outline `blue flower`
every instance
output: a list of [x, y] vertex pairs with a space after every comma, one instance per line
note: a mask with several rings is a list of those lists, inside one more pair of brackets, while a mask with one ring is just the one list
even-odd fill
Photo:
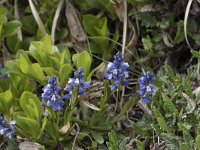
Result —
[[50, 78], [48, 82], [47, 87], [46, 85], [43, 89], [43, 92], [41, 96], [42, 98], [42, 103], [43, 105], [52, 106], [52, 108], [54, 111], [61, 110], [64, 105], [64, 101], [62, 101], [61, 92], [60, 94], [61, 90], [61, 87], [59, 86], [57, 86], [57, 81], [55, 76], [54, 76]]
[[140, 88], [138, 91], [138, 93], [139, 93], [141, 97], [141, 101], [144, 103], [148, 103], [150, 101], [149, 96], [152, 96], [155, 92], [156, 88], [153, 84], [155, 80], [154, 76], [149, 72], [146, 73], [141, 77], [138, 79], [138, 81]]
[[113, 85], [112, 83], [111, 88], [112, 92], [114, 89], [115, 91], [118, 86], [119, 85], [126, 86], [130, 83], [126, 80], [129, 76], [129, 71], [128, 73], [127, 69], [129, 66], [127, 62], [124, 62], [124, 60], [119, 52], [114, 56], [114, 58], [113, 62], [109, 62], [107, 66], [107, 72], [104, 77], [105, 77], [105, 79], [109, 80], [113, 80]]
[[8, 73], [4, 73], [4, 74], [1, 73], [2, 67], [1, 63], [0, 65], [0, 79], [3, 78], [8, 78]]
[[72, 97], [72, 92], [75, 87], [79, 88], [78, 89], [78, 96], [80, 96], [84, 95], [86, 89], [89, 88], [90, 84], [89, 82], [85, 82], [84, 79], [84, 75], [83, 68], [81, 67], [77, 70], [78, 71], [74, 73], [74, 78], [69, 78], [68, 85], [65, 85], [67, 86], [63, 89], [65, 90], [69, 92], [69, 93], [64, 95], [64, 98], [67, 99], [71, 99]]
[[3, 116], [0, 116], [0, 135], [5, 137], [11, 139], [13, 134], [15, 133], [14, 127], [15, 123], [15, 121], [10, 121], [6, 122]]

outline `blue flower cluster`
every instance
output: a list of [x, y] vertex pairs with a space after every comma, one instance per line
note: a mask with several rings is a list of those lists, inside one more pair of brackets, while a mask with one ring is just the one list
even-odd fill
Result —
[[149, 96], [152, 96], [154, 93], [156, 89], [156, 88], [153, 84], [155, 80], [154, 76], [149, 72], [146, 73], [141, 77], [138, 79], [138, 81], [140, 88], [138, 91], [138, 93], [139, 93], [141, 97], [141, 101], [144, 103], [148, 103], [150, 101]]
[[15, 123], [15, 121], [10, 121], [6, 122], [3, 116], [0, 116], [0, 135], [6, 137], [4, 138], [8, 138], [11, 139], [13, 134], [15, 133], [14, 127]]
[[[0, 73], [0, 80], [2, 78], [7, 78], [8, 77], [8, 73], [3, 73], [5, 74]], [[0, 71], [1, 73], [2, 67], [2, 65], [0, 63]]]
[[47, 86], [46, 86], [43, 88], [43, 92], [41, 96], [42, 98], [42, 103], [43, 105], [52, 106], [52, 108], [54, 111], [61, 110], [63, 105], [64, 105], [64, 101], [62, 101], [61, 92], [61, 87], [59, 86], [57, 86], [57, 81], [55, 76], [54, 76], [50, 78], [48, 82]]
[[84, 79], [84, 75], [83, 68], [81, 67], [76, 71], [78, 72], [74, 72], [74, 78], [70, 78], [68, 82], [68, 86], [67, 84], [66, 87], [63, 89], [65, 90], [69, 92], [69, 93], [64, 95], [64, 98], [67, 99], [71, 99], [72, 97], [72, 92], [75, 87], [77, 87], [78, 91], [78, 96], [80, 96], [84, 95], [85, 90], [90, 86], [90, 83], [89, 82], [85, 82]]
[[121, 84], [122, 86], [126, 86], [130, 83], [126, 80], [129, 76], [129, 71], [128, 73], [127, 69], [129, 66], [127, 62], [124, 62], [124, 60], [121, 55], [119, 51], [114, 57], [114, 58], [113, 62], [109, 62], [107, 66], [107, 72], [104, 77], [106, 77], [104, 78], [108, 80], [112, 80], [115, 82], [111, 85], [111, 89], [112, 91], [116, 90], [117, 87]]

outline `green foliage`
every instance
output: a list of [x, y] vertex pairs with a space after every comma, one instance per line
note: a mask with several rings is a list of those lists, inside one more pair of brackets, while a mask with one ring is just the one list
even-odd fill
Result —
[[40, 136], [44, 129], [44, 127], [46, 124], [46, 119], [44, 119], [44, 123], [42, 124], [42, 128], [40, 124], [42, 115], [42, 107], [40, 103], [40, 101], [37, 97], [37, 96], [29, 92], [24, 92], [21, 97], [20, 100], [20, 105], [22, 109], [23, 112], [20, 112], [16, 114], [15, 119], [17, 123], [17, 132], [23, 136], [28, 137], [32, 136], [31, 137], [36, 140], [37, 138], [38, 140]]
[[108, 133], [109, 138], [109, 142], [106, 143], [108, 147], [109, 150], [114, 150], [118, 149], [123, 150], [132, 150], [134, 149], [130, 146], [128, 144], [129, 139], [127, 138], [119, 139], [119, 135], [117, 135], [115, 131], [111, 130], [112, 131]]
[[14, 102], [13, 100], [13, 96], [10, 90], [7, 90], [7, 91], [0, 93], [0, 112], [3, 113], [4, 113], [7, 118], [10, 118], [10, 116], [12, 113], [13, 112], [12, 109]]
[[19, 21], [10, 21], [12, 22], [8, 22], [7, 25], [6, 23], [2, 34], [3, 37], [7, 37], [15, 34], [19, 31], [22, 25], [21, 24]]
[[92, 43], [90, 43], [91, 51], [95, 53], [99, 53], [103, 55], [103, 58], [107, 58], [111, 57], [107, 55], [110, 55], [111, 50], [113, 50], [116, 44], [115, 41], [117, 41], [119, 37], [118, 32], [116, 31], [113, 37], [112, 42], [109, 42], [108, 37], [109, 39], [108, 34], [107, 20], [108, 19], [104, 17], [100, 19], [93, 15], [84, 15], [83, 18], [83, 24], [84, 28], [89, 35], [91, 36], [90, 38], [92, 41]]
[[[199, 83], [200, 35], [198, 16], [198, 1], [194, 2], [188, 23], [187, 34], [193, 50], [189, 50], [184, 38], [184, 10], [185, 2], [145, 0], [129, 0], [125, 1], [111, 0], [83, 0], [69, 1], [73, 7], [71, 11], [77, 14], [77, 19], [67, 13], [64, 0], [62, 4], [56, 0], [39, 0], [34, 3], [38, 16], [33, 13], [28, 2], [14, 1], [2, 1], [0, 8], [0, 60], [3, 67], [0, 74], [9, 73], [8, 78], [0, 78], [0, 113], [5, 117], [6, 121], [16, 120], [15, 130], [17, 134], [12, 137], [16, 143], [1, 138], [1, 149], [12, 149], [16, 144], [17, 148], [22, 141], [19, 137], [25, 138], [29, 142], [35, 142], [41, 144], [44, 149], [88, 149], [129, 150], [160, 149], [164, 147], [171, 150], [181, 150], [200, 149], [200, 132]], [[103, 80], [106, 69], [107, 61], [113, 59], [113, 54], [121, 50], [123, 43], [125, 47], [124, 59], [129, 63], [130, 83], [127, 88], [118, 89], [117, 94], [110, 90], [109, 81]], [[156, 83], [157, 91], [152, 97], [150, 104], [141, 104], [137, 102], [141, 99], [137, 93], [138, 88], [136, 84], [137, 79], [142, 72], [152, 70], [156, 75]], [[57, 81], [57, 86], [61, 86], [61, 98], [65, 103], [61, 111], [53, 111], [51, 107], [41, 105], [42, 94], [49, 78], [56, 75]], [[72, 100], [65, 100], [63, 96], [67, 93], [64, 89], [72, 75], [79, 67], [83, 67], [85, 80], [90, 81], [91, 85], [84, 96], [78, 96], [78, 86], [72, 90]], [[42, 36], [37, 19], [41, 19], [47, 34]], [[76, 40], [73, 35], [84, 36], [83, 40]], [[85, 32], [81, 34], [72, 28], [77, 27]], [[52, 31], [55, 26], [55, 35]]]
[[72, 58], [73, 61], [77, 69], [80, 67], [82, 67], [84, 71], [85, 78], [86, 80], [89, 73], [92, 62], [92, 59], [90, 55], [87, 51], [85, 51], [83, 52], [78, 54], [74, 54]]

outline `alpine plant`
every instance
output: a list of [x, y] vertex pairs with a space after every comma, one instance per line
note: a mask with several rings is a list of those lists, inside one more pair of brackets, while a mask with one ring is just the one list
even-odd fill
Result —
[[89, 88], [90, 84], [90, 82], [85, 82], [84, 78], [84, 74], [83, 69], [81, 66], [75, 73], [74, 71], [74, 78], [69, 78], [69, 79], [68, 83], [64, 89], [64, 90], [68, 92], [68, 94], [65, 94], [64, 97], [66, 99], [71, 99], [72, 97], [72, 92], [76, 87], [78, 91], [78, 94], [77, 92], [78, 96], [83, 96], [85, 92], [86, 89]]
[[156, 88], [153, 84], [155, 80], [154, 76], [149, 72], [146, 73], [141, 77], [138, 79], [138, 81], [140, 88], [138, 91], [139, 94], [141, 98], [141, 101], [144, 103], [146, 103], [150, 102], [150, 96], [152, 96], [155, 92]]
[[120, 53], [119, 51], [114, 57], [114, 58], [113, 62], [109, 62], [107, 66], [107, 72], [104, 77], [108, 80], [113, 81], [113, 85], [112, 83], [111, 88], [112, 91], [116, 90], [119, 85], [126, 86], [130, 83], [126, 80], [129, 76], [129, 71], [128, 73], [127, 69], [129, 66], [127, 62], [125, 62]]
[[52, 106], [52, 108], [54, 111], [61, 110], [65, 103], [64, 102], [62, 99], [61, 92], [61, 87], [59, 86], [57, 86], [57, 80], [55, 76], [52, 76], [49, 80], [47, 86], [46, 85], [43, 89], [43, 92], [41, 96], [42, 98], [42, 103], [44, 107], [44, 105], [48, 106]]

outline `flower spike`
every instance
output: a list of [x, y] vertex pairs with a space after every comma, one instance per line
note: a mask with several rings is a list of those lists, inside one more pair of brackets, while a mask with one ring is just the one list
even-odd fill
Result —
[[84, 79], [84, 75], [83, 68], [81, 67], [77, 70], [78, 71], [74, 73], [74, 78], [70, 78], [68, 82], [68, 86], [67, 84], [66, 87], [63, 89], [65, 90], [69, 92], [69, 93], [64, 95], [64, 98], [67, 99], [71, 99], [72, 97], [72, 92], [75, 87], [79, 88], [78, 89], [78, 96], [83, 96], [85, 92], [86, 89], [89, 88], [90, 84], [89, 82], [85, 82]]
[[138, 93], [139, 93], [141, 97], [141, 101], [144, 103], [146, 103], [150, 102], [149, 96], [152, 96], [155, 92], [156, 88], [153, 84], [155, 80], [154, 76], [149, 72], [146, 73], [141, 77], [138, 79], [138, 81], [140, 88], [138, 91]]
[[46, 85], [43, 89], [43, 92], [41, 96], [42, 97], [42, 101], [43, 105], [52, 106], [52, 108], [54, 111], [61, 110], [64, 105], [64, 101], [62, 101], [61, 95], [60, 90], [61, 92], [61, 87], [59, 86], [57, 86], [57, 81], [55, 76], [54, 76], [50, 78], [48, 82], [47, 87]]
[[107, 72], [104, 77], [106, 77], [104, 78], [108, 80], [112, 80], [115, 82], [111, 85], [111, 89], [112, 91], [116, 90], [116, 89], [119, 85], [126, 86], [130, 83], [126, 80], [129, 76], [129, 71], [128, 73], [127, 69], [129, 66], [127, 62], [124, 62], [124, 60], [121, 55], [119, 51], [114, 57], [114, 58], [113, 62], [109, 62], [107, 66]]
[[9, 138], [10, 140], [15, 132], [14, 128], [15, 122], [16, 121], [8, 121], [7, 123], [3, 116], [0, 116], [0, 135], [6, 137], [4, 138]]

